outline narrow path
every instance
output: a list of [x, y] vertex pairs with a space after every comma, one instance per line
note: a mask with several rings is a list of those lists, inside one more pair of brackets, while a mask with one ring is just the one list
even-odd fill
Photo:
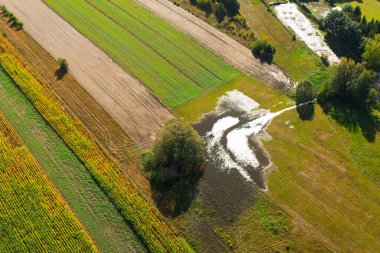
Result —
[[143, 85], [120, 67], [107, 55], [86, 38], [77, 31], [40, 0], [1, 0], [0, 3], [6, 5], [19, 18], [24, 21], [24, 29], [55, 58], [63, 57], [67, 59], [71, 74], [77, 79], [79, 83], [104, 109], [133, 139], [143, 146], [147, 146], [151, 145], [155, 135], [165, 121], [173, 117], [172, 113]]
[[228, 36], [180, 7], [176, 6], [171, 2], [167, 0], [135, 0], [140, 4], [191, 37], [204, 46], [244, 73], [251, 75], [273, 85], [282, 90], [287, 90], [290, 86], [290, 80], [284, 71], [274, 64], [268, 65], [270, 64], [262, 63], [253, 57], [250, 50]]

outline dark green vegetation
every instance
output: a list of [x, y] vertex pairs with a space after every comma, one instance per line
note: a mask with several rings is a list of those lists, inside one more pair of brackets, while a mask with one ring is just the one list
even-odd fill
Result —
[[353, 61], [342, 58], [340, 64], [334, 68], [333, 75], [328, 84], [324, 87], [319, 95], [319, 100], [322, 104], [327, 99], [339, 99], [348, 101], [357, 106], [364, 108], [370, 108], [370, 106], [374, 104], [379, 95], [375, 88], [376, 74], [372, 71], [366, 70], [364, 66], [359, 63], [357, 64]]
[[266, 61], [270, 63], [273, 61], [274, 55], [276, 52], [276, 51], [275, 47], [271, 45], [267, 42], [262, 40], [258, 40], [253, 44], [251, 49], [254, 56], [258, 57], [264, 61]]
[[215, 17], [216, 16], [219, 23], [221, 23], [226, 15], [229, 17], [233, 17], [239, 14], [240, 6], [239, 2], [236, 0], [219, 0], [215, 1], [207, 0], [189, 0], [191, 4], [196, 5], [201, 9], [207, 13], [205, 14], [210, 14], [214, 9], [215, 13]]
[[85, 0], [72, 0], [62, 1], [46, 0], [44, 1], [81, 32], [107, 53], [130, 73], [139, 79], [164, 101], [166, 105], [174, 107], [217, 87], [235, 78], [240, 75], [238, 71], [188, 37], [149, 12], [132, 0]]
[[312, 119], [314, 115], [314, 105], [312, 101], [314, 100], [315, 96], [312, 85], [309, 81], [305, 81], [298, 84], [296, 90], [296, 94], [295, 99], [298, 106], [297, 108], [296, 108], [301, 120], [306, 120], [313, 120]]
[[367, 21], [367, 17], [363, 16], [359, 7], [354, 8], [350, 5], [345, 5], [342, 11], [332, 10], [322, 22], [323, 27], [329, 34], [328, 41], [332, 41], [329, 37], [335, 39], [340, 44], [335, 49], [341, 56], [354, 57], [359, 61], [363, 52], [366, 39], [373, 38], [376, 34], [380, 32], [380, 21], [372, 19], [371, 21]]
[[58, 58], [57, 61], [57, 62], [59, 66], [59, 67], [56, 72], [56, 74], [59, 79], [63, 78], [63, 77], [68, 71], [68, 64], [66, 59], [62, 58]]
[[365, 64], [367, 68], [372, 69], [378, 72], [380, 72], [380, 34], [377, 34], [373, 39], [369, 39], [366, 44], [365, 48], [365, 52], [363, 54], [363, 61]]
[[[202, 167], [204, 160], [205, 144], [203, 140], [189, 123], [182, 121], [184, 120], [174, 119], [167, 122], [167, 123], [158, 137], [150, 153], [145, 153], [142, 159], [143, 167], [150, 172], [150, 179], [154, 195], [157, 197], [156, 202], [163, 212], [168, 213], [172, 215], [176, 215], [188, 208], [192, 199], [192, 193], [198, 184], [198, 181], [203, 174], [204, 167]], [[172, 207], [171, 202], [180, 203]], [[173, 197], [174, 201], [170, 201]]]
[[15, 15], [6, 8], [6, 6], [2, 5], [1, 9], [4, 16], [9, 18], [9, 22], [12, 22], [12, 26], [13, 25], [18, 29], [22, 29], [23, 27], [23, 22], [18, 19]]
[[0, 75], [0, 96], [1, 98], [0, 109], [7, 117], [29, 148], [38, 162], [69, 204], [73, 211], [100, 249], [105, 252], [123, 252], [127, 249], [144, 253], [145, 249], [114, 206], [102, 190], [92, 177], [84, 165], [80, 162], [76, 156], [57, 134], [42, 117], [29, 101], [5, 72], [1, 68]]

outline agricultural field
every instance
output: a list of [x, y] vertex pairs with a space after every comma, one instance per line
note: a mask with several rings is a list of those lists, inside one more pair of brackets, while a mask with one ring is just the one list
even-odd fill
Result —
[[275, 46], [276, 52], [274, 59], [274, 62], [284, 69], [285, 69], [293, 81], [300, 81], [305, 79], [310, 75], [322, 68], [319, 58], [299, 40], [294, 41], [292, 37], [292, 33], [280, 22], [272, 12], [268, 12], [264, 4], [259, 0], [240, 0], [241, 7], [241, 11], [245, 16], [249, 25], [254, 31], [256, 36], [261, 39], [266, 40]]
[[[285, 231], [275, 236], [281, 243], [271, 237], [257, 238], [261, 245], [270, 250], [283, 250], [284, 245], [288, 243], [294, 249], [300, 246], [305, 249], [309, 243], [315, 244], [310, 251], [323, 252], [339, 250], [348, 251], [371, 251], [380, 247], [380, 241], [372, 236], [379, 233], [379, 216], [380, 208], [379, 204], [380, 196], [379, 188], [380, 149], [378, 128], [379, 112], [374, 111], [372, 115], [351, 108], [347, 113], [353, 115], [351, 123], [343, 123], [342, 119], [344, 110], [347, 106], [342, 105], [341, 111], [330, 111], [327, 115], [319, 105], [314, 105], [314, 118], [310, 121], [302, 121], [295, 110], [290, 110], [273, 119], [267, 130], [273, 139], [263, 143], [276, 167], [268, 176], [268, 192], [264, 194], [277, 204], [272, 209], [274, 213], [281, 214], [280, 207], [285, 213], [282, 219], [276, 216], [272, 220], [274, 226]], [[215, 221], [227, 219], [223, 214], [229, 208], [221, 209], [220, 205], [230, 206], [238, 209], [245, 203], [245, 207], [238, 217], [231, 218], [231, 222], [220, 226], [236, 248], [243, 251], [251, 247], [251, 251], [259, 250], [249, 243], [254, 237], [248, 236], [249, 231], [255, 234], [263, 233], [257, 228], [251, 227], [249, 222], [243, 221], [261, 214], [260, 209], [270, 204], [256, 196], [246, 205], [247, 199], [240, 196], [244, 192], [243, 184], [232, 172], [227, 176], [216, 177], [215, 169], [206, 173], [204, 185], [201, 185], [200, 193], [189, 213], [178, 219], [180, 223], [193, 224], [193, 234], [200, 234], [200, 239], [207, 236], [203, 229], [196, 226], [191, 220], [201, 219], [200, 223], [207, 221], [215, 226]], [[202, 114], [213, 110], [219, 98], [227, 92], [236, 89], [258, 102], [261, 108], [268, 108], [272, 111], [278, 111], [293, 105], [289, 99], [258, 81], [243, 78], [242, 80], [232, 82], [181, 107], [175, 111], [189, 121], [195, 122]], [[305, 233], [302, 239], [289, 233], [289, 223]], [[224, 192], [214, 201], [210, 200], [207, 196], [220, 191]], [[232, 190], [224, 191], [226, 184], [232, 185], [227, 189], [233, 189], [239, 185], [239, 195]], [[263, 225], [269, 217], [265, 215], [262, 219]], [[317, 242], [308, 240], [308, 236], [316, 238]], [[229, 227], [238, 228], [239, 234]]]
[[32, 104], [3, 69], [0, 69], [0, 96], [1, 100], [0, 109], [8, 119], [30, 150], [49, 178], [59, 190], [98, 247], [104, 252], [122, 252], [126, 249], [139, 252], [144, 252], [144, 248], [139, 240], [131, 229], [125, 222], [113, 204], [89, 173], [86, 168], [71, 150], [50, 126], [33, 106]]
[[4, 53], [0, 54], [0, 63], [4, 69], [11, 77], [47, 121], [76, 154], [80, 160], [84, 163], [91, 174], [119, 209], [124, 218], [131, 224], [134, 230], [140, 237], [151, 251], [165, 251], [176, 249], [185, 252], [191, 252], [190, 246], [180, 237], [176, 234], [174, 229], [170, 225], [166, 224], [164, 219], [145, 197], [135, 184], [128, 177], [88, 131], [75, 117], [63, 108], [55, 96], [49, 88], [41, 85], [42, 80], [40, 76], [32, 70], [27, 71], [30, 67], [12, 46], [7, 42], [5, 38], [1, 38], [1, 47]]
[[[217, 25], [213, 18], [198, 18], [200, 2], [223, 12], [223, 0], [190, 2], [162, 0], [29, 0], [27, 5], [21, 0], [0, 0], [16, 14], [0, 17], [0, 116], [0, 178], [6, 185], [0, 192], [0, 226], [0, 249], [12, 252], [28, 251], [32, 248], [56, 252], [368, 252], [380, 252], [380, 105], [374, 73], [367, 69], [377, 69], [375, 61], [361, 65], [339, 60], [324, 41], [325, 32], [320, 32], [311, 20], [300, 12], [295, 3], [276, 4], [268, 8], [260, 0], [240, 0], [240, 13], [230, 19], [244, 18], [255, 34], [250, 43], [257, 39], [265, 40], [276, 48], [272, 65], [264, 57], [268, 44], [255, 57], [247, 42], [224, 33], [230, 17], [224, 17], [226, 24]], [[325, 4], [307, 3], [314, 15], [323, 17], [329, 8]], [[67, 75], [57, 76], [57, 58], [65, 57], [69, 65]], [[11, 19], [25, 22], [18, 28]]]
[[0, 111], [0, 152], [1, 156], [0, 169], [0, 177], [2, 184], [0, 191], [0, 225], [1, 231], [0, 235], [1, 239], [0, 244], [1, 252], [16, 252], [39, 251], [62, 252], [74, 251], [79, 252], [99, 252], [85, 230], [78, 221], [61, 196], [49, 180], [40, 166], [17, 134], [7, 121], [4, 115]]
[[205, 91], [213, 89], [239, 76], [239, 72], [229, 65], [185, 35], [181, 33], [155, 16], [148, 12], [133, 1], [114, 1], [98, 0], [80, 1], [76, 0], [62, 1], [51, 1], [47, 0], [46, 3], [50, 6], [81, 32], [107, 53], [129, 72], [140, 80], [162, 99], [167, 106], [175, 107], [201, 94]]

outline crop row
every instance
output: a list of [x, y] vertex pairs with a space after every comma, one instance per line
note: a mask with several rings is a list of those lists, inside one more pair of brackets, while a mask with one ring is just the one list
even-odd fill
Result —
[[0, 48], [4, 51], [0, 56], [0, 63], [5, 70], [20, 88], [32, 102], [42, 115], [77, 155], [86, 166], [94, 177], [120, 210], [123, 215], [130, 223], [136, 232], [143, 240], [152, 252], [190, 252], [192, 251], [187, 242], [177, 235], [173, 228], [166, 223], [159, 212], [130, 179], [75, 116], [61, 106], [56, 96], [49, 87], [35, 71], [31, 71], [31, 67], [24, 61], [20, 55], [4, 38], [0, 38]]
[[48, 179], [39, 165], [8, 122], [3, 114], [0, 111], [0, 180], [1, 184], [0, 191], [0, 252], [7, 252], [97, 252], [94, 244], [66, 204], [63, 199]]
[[160, 97], [167, 106], [175, 107], [186, 102], [239, 76], [239, 72], [214, 54], [195, 42], [188, 36], [182, 33], [145, 9], [134, 1], [88, 0], [68, 0], [64, 1], [44, 0], [44, 2], [56, 11], [79, 31], [93, 42], [130, 73], [151, 89], [154, 93]]

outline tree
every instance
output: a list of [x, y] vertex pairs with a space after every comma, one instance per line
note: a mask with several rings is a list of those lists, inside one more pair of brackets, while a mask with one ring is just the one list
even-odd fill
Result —
[[58, 70], [56, 71], [56, 75], [58, 79], [64, 78], [63, 77], [68, 71], [68, 64], [66, 59], [62, 58], [58, 58], [57, 61], [57, 62], [59, 66]]
[[306, 81], [298, 84], [296, 90], [296, 103], [297, 105], [308, 102], [312, 101], [315, 97], [312, 84], [308, 81]]
[[370, 104], [374, 93], [373, 91], [374, 89], [376, 76], [375, 73], [364, 68], [364, 66], [359, 63], [357, 64], [353, 61], [342, 58], [341, 63], [334, 69], [333, 76], [327, 87], [325, 89], [321, 94], [328, 97], [333, 98], [338, 98], [350, 101], [361, 107], [367, 108]]
[[142, 164], [148, 169], [151, 170], [151, 179], [153, 183], [160, 184], [165, 184], [169, 183], [174, 184], [179, 182], [182, 183], [192, 184], [198, 181], [203, 173], [203, 169], [202, 165], [204, 161], [204, 154], [205, 144], [203, 140], [193, 128], [190, 124], [178, 119], [168, 121], [163, 130], [158, 137], [150, 154], [146, 157]]
[[226, 10], [223, 4], [224, 3], [216, 3], [215, 8], [215, 15], [217, 19], [218, 23], [224, 22], [223, 21], [226, 15]]
[[365, 48], [365, 52], [363, 54], [363, 60], [368, 68], [380, 72], [380, 34], [378, 34], [373, 38], [375, 39], [369, 39], [366, 44]]
[[273, 58], [276, 51], [275, 47], [271, 45], [265, 41], [261, 40], [256, 40], [258, 41], [254, 42], [251, 49], [253, 54], [254, 55], [266, 61], [271, 62], [273, 61]]
[[232, 17], [238, 14], [239, 14], [240, 6], [238, 0], [220, 0], [219, 2], [223, 4], [226, 10], [227, 14], [228, 17]]
[[326, 17], [323, 22], [323, 25], [330, 35], [344, 43], [349, 46], [352, 51], [356, 52], [360, 52], [362, 48], [361, 46], [363, 39], [363, 35], [359, 24], [355, 22], [342, 11], [332, 10]]

